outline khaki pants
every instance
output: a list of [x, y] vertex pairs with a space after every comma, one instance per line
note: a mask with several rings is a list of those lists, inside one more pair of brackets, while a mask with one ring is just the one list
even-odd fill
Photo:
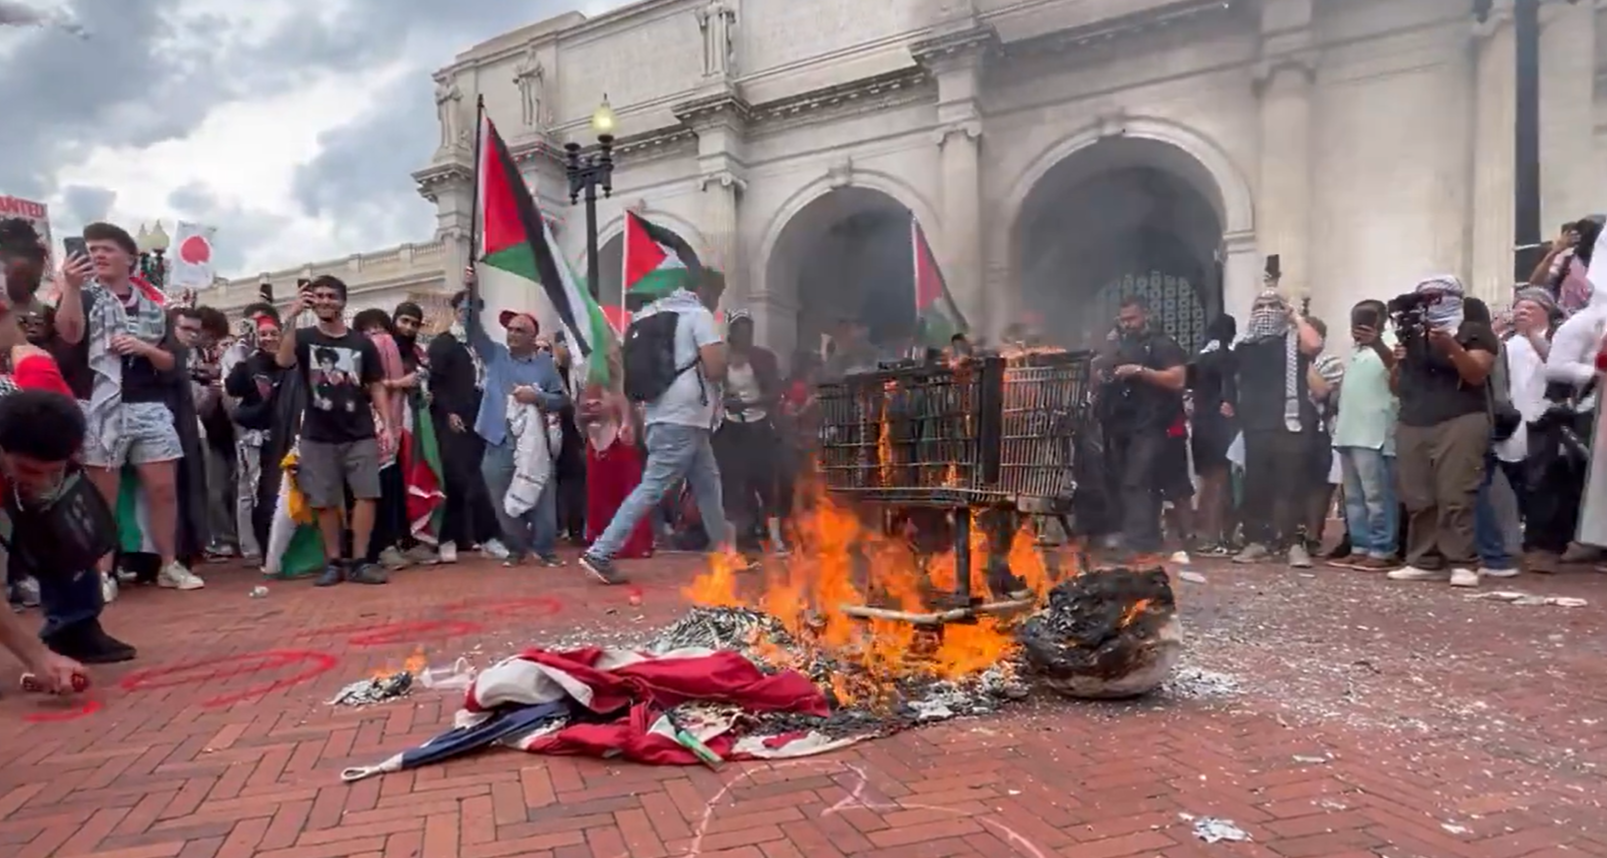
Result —
[[1397, 429], [1397, 465], [1400, 498], [1407, 510], [1407, 564], [1419, 568], [1476, 568], [1478, 558], [1475, 535], [1476, 496], [1484, 474], [1486, 453], [1490, 447], [1491, 424], [1487, 413], [1469, 414], [1426, 427], [1400, 424]]

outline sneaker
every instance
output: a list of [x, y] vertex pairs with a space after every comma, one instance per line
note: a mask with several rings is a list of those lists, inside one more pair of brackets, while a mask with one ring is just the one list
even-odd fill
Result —
[[360, 561], [348, 575], [346, 579], [354, 583], [369, 585], [383, 585], [389, 582], [387, 571], [377, 564]]
[[105, 664], [125, 662], [134, 659], [137, 653], [135, 648], [106, 634], [97, 620], [91, 619], [56, 631], [44, 639], [45, 646], [59, 655], [87, 664]]
[[1538, 551], [1530, 551], [1525, 556], [1523, 562], [1525, 570], [1536, 574], [1556, 574], [1562, 558], [1554, 552]]
[[204, 580], [187, 568], [181, 563], [174, 561], [161, 569], [158, 575], [158, 584], [162, 587], [187, 591], [200, 589], [205, 586]]
[[1371, 572], [1389, 572], [1398, 568], [1398, 564], [1387, 558], [1371, 557], [1363, 557], [1348, 561], [1347, 567], [1358, 571]]
[[1299, 569], [1305, 569], [1312, 568], [1313, 563], [1309, 552], [1304, 544], [1297, 543], [1287, 551], [1287, 561], [1289, 566]]
[[1343, 560], [1351, 558], [1353, 554], [1353, 549], [1350, 543], [1348, 532], [1343, 539], [1333, 548], [1322, 557], [1330, 561]]
[[597, 580], [606, 585], [619, 585], [627, 582], [625, 576], [618, 571], [610, 561], [595, 557], [589, 554], [583, 553], [579, 560], [580, 565]]
[[402, 553], [403, 560], [415, 565], [434, 565], [441, 562], [439, 554], [428, 546], [421, 543], [416, 545]]
[[549, 568], [559, 568], [566, 565], [564, 560], [558, 554], [537, 554], [535, 558], [536, 565]]
[[1504, 579], [1517, 577], [1520, 572], [1518, 567], [1510, 564], [1498, 567], [1483, 567], [1480, 572], [1481, 577], [1498, 578]]
[[1480, 582], [1480, 572], [1473, 569], [1459, 567], [1454, 569], [1450, 576], [1450, 586], [1469, 588], [1478, 587]]
[[1600, 561], [1603, 557], [1603, 550], [1594, 546], [1588, 546], [1575, 542], [1571, 542], [1561, 556], [1560, 561], [1565, 564], [1590, 564]]
[[458, 550], [455, 542], [448, 541], [441, 544], [438, 557], [440, 562], [444, 564], [453, 564], [458, 562]]
[[344, 579], [344, 571], [339, 563], [330, 562], [314, 583], [315, 587], [330, 587], [341, 583]]
[[1183, 550], [1180, 550], [1173, 553], [1170, 557], [1170, 563], [1186, 565], [1191, 563], [1191, 559], [1189, 553]]
[[500, 540], [492, 539], [485, 542], [482, 547], [482, 552], [486, 555], [494, 559], [505, 560], [510, 557], [510, 552]]
[[1449, 577], [1444, 570], [1429, 570], [1408, 565], [1389, 572], [1387, 578], [1394, 581], [1413, 582], [1445, 581]]
[[405, 568], [412, 564], [394, 547], [390, 547], [381, 551], [378, 557], [379, 564], [389, 570], [395, 571]]
[[1218, 542], [1209, 542], [1197, 545], [1193, 550], [1193, 554], [1197, 556], [1216, 558], [1231, 557], [1234, 552], [1225, 544]]
[[1248, 564], [1262, 562], [1270, 557], [1271, 553], [1266, 546], [1259, 543], [1251, 543], [1232, 558], [1233, 563]]

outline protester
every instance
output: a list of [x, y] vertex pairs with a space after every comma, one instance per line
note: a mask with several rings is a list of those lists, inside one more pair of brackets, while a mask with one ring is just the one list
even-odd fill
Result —
[[755, 345], [753, 319], [745, 309], [727, 315], [727, 363], [723, 420], [711, 440], [722, 479], [722, 493], [727, 521], [734, 526], [738, 550], [756, 552], [765, 538], [778, 548], [781, 542], [776, 496], [781, 450], [773, 419], [781, 393], [780, 366], [773, 352]]
[[1285, 552], [1290, 565], [1297, 568], [1311, 567], [1312, 561], [1300, 533], [1309, 501], [1312, 439], [1318, 428], [1319, 416], [1311, 395], [1311, 361], [1323, 348], [1322, 337], [1305, 318], [1276, 291], [1267, 290], [1253, 304], [1245, 340], [1234, 347], [1235, 368], [1234, 399], [1230, 412], [1243, 428], [1245, 468], [1244, 511], [1247, 545], [1233, 560], [1242, 563], [1260, 562], [1276, 552]]
[[[437, 513], [444, 500], [437, 442], [437, 428], [432, 422], [427, 404], [430, 388], [430, 370], [426, 350], [419, 340], [424, 318], [423, 310], [416, 302], [404, 301], [393, 311], [389, 334], [399, 358], [402, 377], [389, 382], [394, 412], [399, 412], [398, 457], [404, 493], [401, 539], [398, 544], [404, 560], [411, 564], [432, 565], [439, 562], [439, 555], [434, 547], [439, 541]], [[382, 348], [382, 359], [388, 352]]]
[[693, 290], [683, 287], [637, 311], [628, 332], [624, 355], [625, 389], [632, 399], [643, 404], [647, 458], [641, 481], [625, 500], [600, 537], [580, 557], [581, 564], [604, 584], [622, 584], [626, 580], [613, 563], [641, 519], [681, 480], [688, 482], [712, 549], [729, 548], [733, 538], [724, 515], [720, 470], [712, 448], [712, 436], [721, 416], [727, 361], [726, 345], [710, 312], [720, 298], [717, 283], [696, 270], [691, 272]]
[[[485, 330], [479, 307], [464, 307], [468, 343], [486, 367], [484, 391], [474, 428], [486, 445], [481, 470], [499, 525], [501, 540], [510, 553], [505, 565], [522, 565], [532, 558], [542, 566], [555, 567], [564, 565], [556, 550], [557, 528], [556, 510], [557, 482], [547, 478], [532, 506], [520, 516], [509, 516], [505, 502], [517, 475], [515, 436], [509, 431], [508, 399], [538, 408], [546, 418], [555, 419], [569, 399], [549, 346], [545, 350], [538, 348], [539, 323], [534, 313], [503, 311], [498, 318], [507, 339], [506, 345], [493, 341]], [[472, 282], [472, 270], [465, 275]]]
[[1332, 443], [1341, 467], [1345, 517], [1351, 552], [1332, 561], [1336, 565], [1365, 571], [1386, 572], [1395, 568], [1399, 506], [1395, 487], [1398, 402], [1389, 382], [1394, 361], [1395, 336], [1389, 331], [1386, 305], [1378, 300], [1365, 300], [1355, 305], [1350, 312], [1352, 349], [1343, 371], [1344, 382], [1338, 396]]
[[1200, 482], [1197, 504], [1197, 541], [1192, 550], [1201, 556], [1224, 557], [1230, 554], [1231, 531], [1230, 516], [1232, 505], [1231, 469], [1227, 454], [1238, 431], [1236, 422], [1231, 415], [1231, 393], [1236, 373], [1232, 350], [1237, 324], [1231, 315], [1221, 314], [1207, 326], [1204, 345], [1189, 366], [1189, 385], [1192, 397], [1190, 438], [1193, 464]]
[[[178, 462], [185, 455], [172, 411], [166, 403], [171, 387], [161, 374], [174, 372], [178, 362], [169, 347], [169, 324], [161, 293], [134, 275], [139, 251], [132, 237], [118, 226], [93, 222], [83, 229], [89, 260], [69, 260], [58, 279], [61, 292], [54, 323], [64, 342], [78, 347], [75, 361], [87, 369], [81, 378], [67, 378], [84, 409], [88, 428], [82, 457], [89, 476], [109, 504], [118, 505], [123, 467], [132, 465], [149, 512], [149, 538], [160, 558], [159, 585], [189, 591], [203, 587], [204, 581], [178, 560]], [[110, 572], [110, 557], [101, 572]]]
[[[593, 384], [587, 387], [578, 412], [580, 427], [587, 439], [586, 458], [586, 541], [595, 542], [641, 482], [644, 460], [636, 441], [638, 436], [630, 403], [621, 394], [606, 390], [602, 385]], [[642, 516], [612, 559], [640, 559], [652, 556], [654, 549], [654, 534], [650, 517]]]
[[1400, 492], [1408, 513], [1406, 566], [1388, 573], [1393, 581], [1449, 580], [1454, 587], [1476, 587], [1480, 580], [1475, 539], [1475, 505], [1492, 429], [1486, 383], [1500, 346], [1488, 324], [1464, 318], [1464, 286], [1454, 275], [1442, 275], [1421, 281], [1415, 291], [1423, 300], [1422, 329], [1401, 331], [1391, 383], [1401, 402], [1397, 437]]
[[1148, 302], [1133, 294], [1122, 299], [1115, 328], [1099, 360], [1106, 381], [1101, 396], [1105, 416], [1107, 455], [1112, 481], [1119, 486], [1120, 532], [1124, 550], [1140, 559], [1154, 557], [1161, 548], [1161, 465], [1169, 440], [1168, 431], [1183, 413], [1182, 393], [1186, 380], [1187, 353], [1151, 319]]
[[554, 359], [570, 400], [559, 413], [562, 441], [556, 460], [554, 476], [558, 483], [557, 514], [559, 535], [577, 546], [587, 545], [587, 471], [588, 449], [575, 404], [586, 398], [587, 382], [584, 367], [578, 367], [563, 330], [554, 333], [552, 341]]
[[370, 339], [349, 328], [343, 320], [348, 288], [344, 282], [327, 274], [314, 280], [293, 300], [288, 314], [294, 319], [310, 307], [318, 318], [314, 326], [292, 330], [282, 337], [276, 357], [280, 368], [298, 368], [306, 390], [306, 404], [300, 427], [298, 478], [300, 486], [316, 514], [327, 564], [316, 585], [331, 586], [346, 581], [368, 584], [387, 584], [386, 573], [371, 561], [343, 555], [343, 523], [346, 491], [353, 497], [349, 523], [354, 556], [367, 550], [374, 527], [377, 503], [380, 497], [379, 464], [383, 454], [394, 446], [395, 429], [389, 421], [389, 397], [378, 350]]
[[1309, 440], [1310, 448], [1309, 468], [1306, 474], [1308, 498], [1302, 529], [1308, 555], [1322, 552], [1327, 519], [1332, 508], [1335, 488], [1343, 479], [1333, 451], [1332, 431], [1344, 378], [1345, 361], [1326, 349], [1328, 330], [1325, 322], [1312, 316], [1307, 321], [1324, 343], [1324, 350], [1314, 358], [1308, 370], [1307, 386], [1318, 417], [1317, 425]]
[[244, 555], [249, 559], [262, 559], [262, 549], [266, 545], [277, 493], [279, 462], [265, 460], [266, 441], [273, 430], [275, 398], [286, 371], [277, 364], [276, 355], [281, 335], [281, 326], [277, 312], [271, 305], [254, 305], [246, 309], [248, 328], [245, 356], [231, 367], [225, 380], [224, 388], [237, 429], [237, 457], [238, 491], [235, 507]]
[[449, 299], [454, 321], [449, 329], [431, 339], [426, 353], [431, 375], [431, 415], [436, 428], [443, 468], [445, 498], [439, 553], [442, 562], [455, 563], [460, 549], [482, 547], [489, 556], [505, 560], [509, 554], [498, 538], [498, 521], [480, 471], [485, 442], [475, 430], [484, 384], [484, 367], [478, 355], [471, 349], [465, 323], [468, 293], [462, 290]]
[[352, 328], [369, 339], [378, 353], [382, 376], [381, 383], [388, 392], [384, 421], [393, 428], [393, 443], [381, 452], [379, 467], [380, 498], [377, 504], [374, 530], [365, 551], [367, 560], [393, 571], [418, 563], [433, 563], [437, 560], [427, 547], [419, 545], [410, 534], [408, 507], [408, 489], [402, 453], [405, 444], [409, 394], [421, 384], [421, 374], [407, 368], [396, 340], [391, 314], [379, 309], [368, 309], [355, 314]]

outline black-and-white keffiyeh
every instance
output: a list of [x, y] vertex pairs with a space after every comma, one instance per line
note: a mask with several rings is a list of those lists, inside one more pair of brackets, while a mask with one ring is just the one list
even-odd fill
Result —
[[471, 343], [464, 322], [456, 319], [449, 328], [447, 332], [459, 341], [470, 355], [475, 377], [475, 385], [477, 390], [484, 390], [486, 378], [486, 370], [483, 360]]
[[1289, 306], [1279, 293], [1270, 290], [1262, 293], [1256, 300], [1252, 308], [1246, 336], [1246, 342], [1258, 342], [1282, 337], [1285, 343], [1284, 414], [1286, 428], [1298, 433], [1302, 427], [1300, 416], [1301, 408], [1299, 389], [1300, 375], [1298, 332], [1290, 322]]

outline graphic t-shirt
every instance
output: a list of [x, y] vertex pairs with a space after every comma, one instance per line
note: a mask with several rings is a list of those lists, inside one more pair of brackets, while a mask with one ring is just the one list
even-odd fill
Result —
[[302, 437], [309, 441], [337, 444], [375, 438], [376, 433], [369, 387], [383, 379], [380, 355], [369, 338], [351, 330], [338, 337], [328, 336], [313, 326], [296, 331], [296, 358], [306, 384], [307, 399], [302, 426]]

